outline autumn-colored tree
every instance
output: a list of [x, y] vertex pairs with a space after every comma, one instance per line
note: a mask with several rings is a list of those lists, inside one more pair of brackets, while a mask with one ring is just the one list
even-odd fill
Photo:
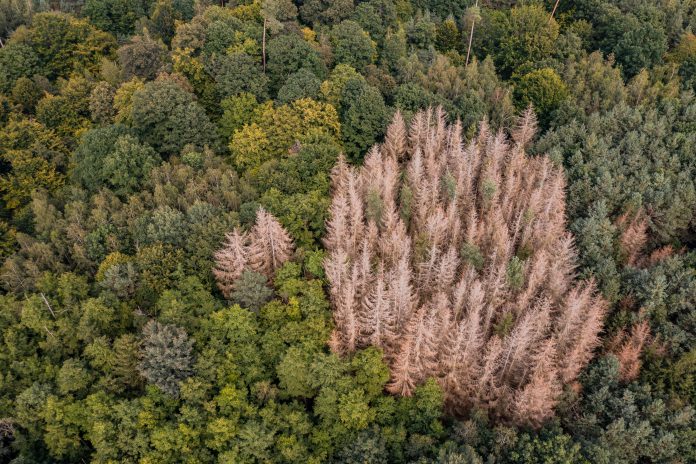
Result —
[[473, 407], [487, 409], [494, 418], [536, 427], [550, 417], [563, 385], [572, 382], [589, 360], [598, 341], [606, 305], [596, 293], [594, 282], [574, 282], [575, 254], [572, 238], [565, 228], [564, 178], [562, 171], [543, 156], [526, 157], [524, 149], [534, 135], [537, 123], [532, 110], [525, 112], [509, 141], [502, 133], [492, 134], [484, 120], [477, 136], [465, 144], [460, 123], [446, 125], [444, 112], [440, 109], [417, 112], [407, 130], [401, 115], [396, 113], [383, 144], [372, 147], [361, 168], [350, 168], [342, 157], [332, 172], [333, 195], [325, 242], [328, 251], [325, 266], [337, 326], [330, 343], [333, 350], [341, 355], [372, 344], [382, 349], [392, 371], [390, 392], [408, 396], [429, 377], [435, 377], [442, 385], [450, 412], [463, 415]]

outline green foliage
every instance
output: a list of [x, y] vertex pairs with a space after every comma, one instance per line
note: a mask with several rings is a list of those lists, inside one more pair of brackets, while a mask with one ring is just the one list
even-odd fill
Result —
[[159, 157], [149, 145], [141, 144], [125, 126], [113, 125], [91, 130], [85, 134], [74, 155], [72, 174], [77, 181], [88, 190], [93, 192], [105, 186], [109, 187], [118, 195], [124, 197], [138, 190], [141, 182], [160, 161]]
[[235, 282], [234, 289], [230, 299], [232, 303], [236, 304], [251, 311], [258, 312], [262, 306], [272, 299], [273, 295], [273, 290], [269, 288], [267, 278], [261, 274], [249, 270], [245, 270], [239, 279]]
[[633, 107], [621, 104], [605, 114], [593, 113], [586, 122], [575, 121], [548, 133], [540, 144], [539, 150], [548, 152], [564, 160], [569, 181], [568, 196], [568, 211], [571, 218], [587, 215], [592, 203], [599, 198], [603, 200], [610, 215], [619, 214], [628, 207], [642, 206], [659, 213], [650, 219], [649, 226], [657, 241], [665, 242], [680, 236], [692, 224], [696, 194], [692, 164], [694, 145], [691, 140], [694, 135], [689, 121], [694, 102], [690, 95], [675, 101], [667, 101], [651, 108]]
[[309, 70], [303, 68], [289, 76], [285, 84], [278, 90], [277, 100], [281, 103], [288, 103], [295, 100], [306, 98], [316, 99], [319, 93], [321, 83], [317, 77]]
[[235, 131], [252, 122], [254, 111], [258, 106], [258, 102], [255, 96], [249, 93], [243, 93], [225, 99], [219, 104], [224, 111], [218, 124], [222, 135], [227, 141]]
[[101, 58], [112, 55], [116, 44], [114, 38], [109, 34], [98, 30], [93, 27], [85, 20], [76, 19], [66, 14], [53, 12], [36, 14], [32, 19], [31, 27], [18, 36], [17, 41], [31, 48], [36, 57], [37, 66], [41, 74], [51, 79], [58, 77], [68, 77], [72, 72], [97, 71]]
[[261, 72], [261, 68], [255, 59], [247, 54], [242, 52], [238, 52], [230, 55], [216, 57], [212, 74], [214, 75], [217, 89], [219, 94], [223, 97], [234, 97], [242, 93], [248, 93], [254, 95], [261, 100], [266, 98], [267, 92], [268, 78]]
[[23, 111], [28, 113], [32, 113], [36, 105], [43, 96], [43, 91], [33, 80], [25, 77], [20, 77], [15, 83], [12, 89], [11, 94], [12, 99], [16, 104], [20, 105]]
[[271, 80], [271, 89], [276, 90], [280, 88], [286, 81], [288, 77], [303, 68], [305, 68], [320, 78], [323, 78], [325, 74], [325, 67], [318, 54], [309, 44], [298, 36], [293, 34], [279, 36], [271, 39], [267, 44], [267, 71]]
[[156, 321], [151, 321], [143, 328], [143, 336], [142, 359], [138, 368], [141, 373], [145, 378], [168, 394], [175, 395], [179, 394], [179, 382], [191, 375], [193, 362], [192, 355], [192, 340], [188, 339], [186, 332], [176, 326], [160, 324]]
[[126, 37], [130, 35], [134, 32], [136, 21], [147, 14], [147, 3], [140, 0], [117, 0], [113, 1], [101, 0], [86, 0], [81, 10], [82, 14], [90, 19], [91, 23], [101, 30], [108, 32], [116, 36]]
[[349, 80], [345, 85], [341, 97], [342, 140], [347, 154], [354, 160], [360, 160], [365, 152], [377, 139], [381, 135], [388, 117], [388, 110], [380, 93], [377, 89], [358, 80]]
[[566, 435], [552, 435], [549, 437], [540, 437], [523, 434], [517, 443], [516, 448], [510, 454], [508, 463], [531, 463], [556, 464], [587, 464], [590, 462], [582, 456], [579, 444], [573, 442], [570, 436]]
[[531, 105], [537, 113], [541, 115], [540, 122], [544, 125], [548, 124], [554, 112], [568, 96], [568, 91], [560, 76], [552, 69], [548, 68], [544, 68], [527, 73], [520, 77], [514, 88], [514, 97], [517, 108], [523, 110]]
[[338, 63], [347, 64], [356, 69], [362, 70], [368, 65], [374, 62], [376, 52], [374, 43], [371, 39], [369, 34], [362, 29], [355, 21], [346, 20], [334, 26], [331, 32], [331, 41], [333, 48], [334, 59]]
[[553, 19], [549, 20], [548, 12], [538, 4], [533, 4], [515, 7], [505, 12], [498, 11], [492, 12], [484, 20], [482, 36], [484, 52], [493, 55], [497, 66], [503, 76], [509, 76], [522, 65], [540, 61], [548, 57], [552, 52], [559, 33], [558, 23]]
[[569, 430], [584, 443], [584, 453], [590, 462], [614, 462], [619, 463], [638, 462], [642, 459], [670, 460], [677, 459], [693, 459], [694, 441], [693, 428], [694, 416], [691, 409], [668, 404], [658, 393], [653, 393], [648, 385], [633, 384], [624, 389], [620, 387], [618, 380], [618, 361], [611, 356], [600, 360], [587, 374], [584, 384], [587, 389], [582, 405], [583, 417], [567, 423]]
[[123, 79], [130, 80], [136, 77], [145, 80], [151, 80], [155, 78], [162, 67], [168, 61], [167, 49], [165, 45], [160, 41], [153, 40], [147, 32], [142, 36], [134, 36], [129, 42], [118, 49], [117, 53], [123, 72]]
[[216, 136], [214, 128], [203, 108], [197, 103], [194, 96], [183, 88], [175, 80], [163, 79], [147, 83], [143, 87], [132, 94], [132, 107], [131, 114], [133, 127], [143, 140], [152, 146], [159, 152], [167, 155], [179, 153], [185, 145], [192, 144], [199, 147], [216, 145]]

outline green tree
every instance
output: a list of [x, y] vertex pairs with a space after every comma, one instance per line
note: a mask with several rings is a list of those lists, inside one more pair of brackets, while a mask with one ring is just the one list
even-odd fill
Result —
[[443, 52], [450, 50], [457, 50], [461, 48], [462, 44], [462, 37], [453, 16], [450, 16], [440, 23], [437, 28], [436, 47]]
[[347, 64], [358, 70], [362, 70], [368, 65], [374, 63], [376, 52], [376, 47], [369, 34], [361, 28], [359, 24], [350, 20], [345, 20], [332, 28], [331, 33], [331, 43], [333, 47], [334, 58], [337, 63], [342, 63]]
[[142, 359], [138, 367], [142, 375], [151, 383], [155, 385], [168, 394], [176, 396], [180, 392], [179, 382], [192, 375], [193, 359], [193, 343], [184, 330], [175, 326], [163, 324], [153, 320], [144, 325], [143, 332]]
[[270, 77], [272, 91], [277, 91], [287, 80], [289, 76], [303, 68], [306, 68], [320, 78], [323, 78], [325, 74], [325, 65], [321, 60], [317, 51], [313, 49], [310, 45], [300, 37], [294, 34], [287, 34], [278, 36], [270, 40], [267, 45], [267, 51], [268, 55], [267, 64], [267, 71]]
[[389, 114], [381, 94], [377, 89], [358, 80], [349, 80], [342, 91], [341, 105], [342, 138], [346, 152], [352, 159], [358, 160], [383, 132]]
[[320, 80], [309, 70], [303, 68], [291, 75], [290, 75], [285, 83], [279, 90], [277, 96], [277, 100], [281, 103], [288, 103], [292, 101], [304, 98], [310, 98], [314, 99], [318, 96], [321, 84]]
[[560, 76], [552, 68], [543, 68], [525, 74], [516, 82], [513, 93], [517, 109], [524, 110], [531, 104], [539, 116], [539, 120], [543, 127], [547, 126], [552, 118], [554, 112], [568, 96], [568, 91]]
[[220, 103], [223, 113], [218, 123], [221, 134], [225, 140], [229, 139], [235, 131], [252, 122], [255, 110], [258, 106], [258, 102], [255, 96], [249, 93], [242, 93], [235, 96], [229, 97], [225, 99]]
[[151, 169], [161, 162], [159, 157], [149, 145], [141, 144], [136, 137], [129, 135], [124, 135], [117, 138], [112, 151], [102, 160], [101, 175], [103, 180], [117, 195], [124, 196], [136, 192], [143, 179], [147, 178]]
[[112, 55], [116, 44], [114, 37], [109, 34], [98, 30], [93, 27], [85, 20], [76, 19], [66, 13], [38, 13], [33, 17], [31, 26], [19, 39], [20, 43], [31, 47], [37, 59], [41, 74], [51, 79], [58, 77], [67, 77], [73, 72], [89, 71], [94, 72], [98, 70], [102, 57]]
[[146, 30], [143, 36], [133, 36], [127, 44], [125, 44], [118, 49], [117, 53], [123, 72], [123, 78], [126, 80], [131, 80], [135, 77], [145, 80], [151, 80], [155, 78], [168, 59], [167, 48], [161, 41], [157, 41], [152, 39]]
[[113, 1], [99, 0], [86, 0], [82, 8], [81, 12], [84, 16], [88, 17], [95, 26], [118, 37], [128, 37], [133, 33], [136, 21], [147, 14], [148, 3], [141, 0], [117, 0]]
[[132, 108], [131, 115], [134, 128], [144, 141], [148, 143], [161, 153], [166, 155], [179, 153], [185, 145], [190, 144], [200, 147], [207, 145], [212, 146], [216, 145], [216, 136], [214, 127], [203, 109], [195, 100], [195, 96], [181, 87], [176, 81], [167, 78], [147, 83], [140, 89], [135, 91], [132, 95]]
[[262, 72], [257, 60], [245, 53], [241, 52], [237, 52], [230, 55], [216, 56], [212, 71], [218, 92], [223, 97], [233, 97], [243, 93], [248, 93], [254, 95], [261, 100], [265, 99], [267, 95], [268, 78]]
[[559, 27], [554, 18], [549, 21], [549, 14], [543, 7], [537, 4], [515, 7], [506, 12], [494, 12], [488, 17], [484, 19], [481, 30], [484, 42], [484, 52], [494, 56], [496, 66], [504, 77], [509, 76], [522, 65], [541, 61], [548, 58], [554, 50], [554, 46], [559, 34]]
[[272, 299], [273, 295], [273, 290], [269, 288], [267, 278], [261, 274], [249, 270], [245, 270], [240, 277], [234, 284], [234, 290], [230, 296], [231, 302], [254, 312], [258, 312], [262, 306]]

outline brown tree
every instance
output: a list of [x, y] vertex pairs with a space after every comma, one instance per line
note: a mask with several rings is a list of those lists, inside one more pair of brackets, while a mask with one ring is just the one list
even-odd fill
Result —
[[241, 231], [237, 228], [226, 235], [223, 247], [214, 254], [215, 264], [213, 271], [218, 287], [226, 298], [230, 298], [235, 289], [235, 284], [246, 268], [264, 275], [271, 281], [275, 272], [292, 256], [294, 246], [292, 239], [276, 218], [262, 208], [258, 208], [255, 224], [250, 234]]
[[229, 298], [234, 288], [234, 283], [241, 275], [248, 262], [248, 235], [236, 229], [230, 233], [226, 234], [225, 241], [222, 248], [214, 254], [215, 264], [213, 272], [220, 290], [225, 297]]
[[294, 247], [292, 239], [276, 218], [262, 208], [257, 209], [256, 221], [251, 233], [248, 257], [249, 261], [249, 265], [254, 271], [265, 275], [268, 279], [273, 279], [275, 271], [283, 265], [292, 255]]
[[572, 236], [566, 231], [564, 193], [565, 181], [562, 171], [544, 156], [526, 157], [524, 150], [536, 131], [536, 118], [530, 108], [520, 119], [509, 140], [502, 132], [493, 134], [483, 121], [476, 137], [465, 143], [459, 123], [448, 125], [440, 108], [416, 113], [408, 127], [397, 112], [383, 144], [371, 148], [361, 168], [352, 168], [340, 159], [332, 174], [333, 192], [325, 242], [328, 251], [325, 264], [336, 326], [330, 345], [334, 351], [343, 355], [369, 345], [381, 347], [393, 373], [388, 391], [407, 396], [428, 377], [436, 377], [444, 389], [448, 409], [456, 414], [465, 414], [474, 407], [487, 409], [494, 418], [536, 427], [550, 416], [564, 384], [572, 383], [597, 346], [606, 304], [596, 293], [594, 282], [574, 282], [576, 259]]

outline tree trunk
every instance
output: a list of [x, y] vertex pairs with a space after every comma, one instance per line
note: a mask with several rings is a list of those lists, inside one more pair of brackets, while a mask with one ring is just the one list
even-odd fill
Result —
[[266, 32], [267, 20], [268, 19], [264, 18], [263, 28], [262, 45], [262, 55], [263, 71], [265, 75], [266, 69], [266, 56], [265, 52], [266, 46]]
[[560, 2], [560, 0], [556, 0], [555, 4], [554, 5], [553, 9], [549, 18], [549, 23], [550, 23], [552, 19], [553, 19], [558, 6]]
[[[471, 26], [469, 39], [466, 58], [465, 67], [469, 67], [468, 66], [472, 44], [474, 30], [475, 22], [475, 18], [472, 18], [472, 22]], [[475, 6], [477, 7], [478, 5], [478, 0], [476, 0]]]

